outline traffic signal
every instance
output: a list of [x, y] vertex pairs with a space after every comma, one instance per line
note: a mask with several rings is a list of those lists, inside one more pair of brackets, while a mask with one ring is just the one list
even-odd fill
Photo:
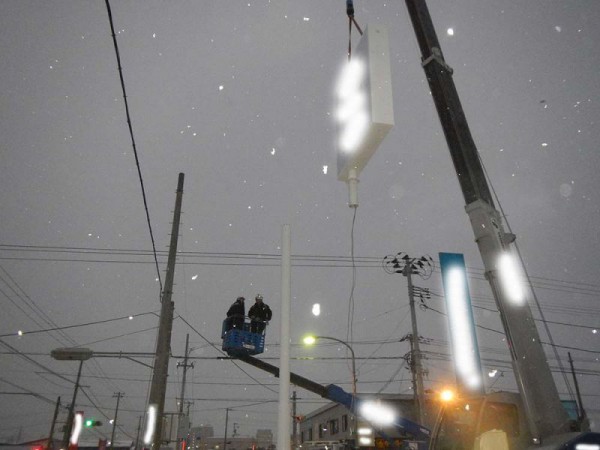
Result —
[[95, 427], [97, 426], [101, 426], [102, 424], [102, 422], [97, 420], [93, 418], [89, 418], [84, 421], [84, 426], [87, 428]]

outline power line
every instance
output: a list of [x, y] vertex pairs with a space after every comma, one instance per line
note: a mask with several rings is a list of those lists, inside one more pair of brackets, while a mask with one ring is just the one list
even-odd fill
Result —
[[0, 338], [5, 337], [12, 337], [18, 335], [28, 335], [40, 333], [45, 333], [53, 331], [69, 329], [82, 327], [123, 320], [126, 319], [130, 320], [136, 317], [152, 314], [156, 316], [156, 312], [146, 312], [138, 314], [123, 316], [115, 318], [99, 320], [80, 324], [70, 325], [45, 329], [26, 331], [21, 331], [18, 333], [9, 333], [0, 335]]
[[[209, 263], [190, 261], [177, 262], [178, 264], [228, 266], [271, 266], [278, 265], [281, 255], [267, 253], [207, 252], [194, 251], [190, 252], [178, 252], [178, 257], [184, 257], [188, 259], [212, 259]], [[45, 246], [10, 244], [0, 244], [0, 249], [7, 251], [30, 253], [62, 253], [75, 255], [132, 256], [143, 258], [154, 255], [151, 251], [135, 249], [118, 249], [87, 247]], [[541, 289], [595, 296], [600, 295], [600, 285], [591, 283], [575, 282], [536, 276], [531, 276], [533, 286]], [[352, 257], [329, 255], [298, 255], [291, 255], [296, 266], [325, 267], [352, 267]], [[147, 264], [150, 262], [141, 260], [94, 259], [11, 257], [4, 256], [0, 259], [13, 260], [19, 260], [73, 262]], [[360, 267], [379, 269], [381, 265], [381, 257], [364, 257], [354, 256], [355, 263]], [[471, 278], [478, 280], [485, 281], [483, 269], [468, 267], [467, 272]], [[157, 251], [155, 255], [166, 258], [167, 251]], [[229, 261], [245, 260], [242, 262], [214, 262], [214, 258]], [[435, 267], [439, 267], [438, 261]]]
[[160, 287], [160, 292], [162, 292], [163, 288], [156, 250], [155, 242], [152, 229], [144, 184], [138, 155], [135, 141], [129, 109], [119, 51], [117, 40], [114, 28], [111, 10], [109, 0], [105, 0], [111, 30], [119, 74], [120, 81], [123, 95], [127, 122], [137, 169], [141, 188], [145, 212], [150, 235], [151, 239], [157, 275]]

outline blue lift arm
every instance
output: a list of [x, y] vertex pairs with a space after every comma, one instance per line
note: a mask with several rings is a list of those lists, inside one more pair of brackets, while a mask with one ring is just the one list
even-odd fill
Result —
[[[324, 386], [320, 384], [294, 373], [290, 372], [290, 383], [314, 393], [328, 400], [335, 402], [344, 406], [354, 413], [359, 409], [361, 400], [347, 392], [339, 386], [332, 384]], [[410, 433], [416, 440], [425, 442], [427, 445], [432, 434], [429, 429], [407, 419], [401, 417], [396, 419], [394, 426], [399, 430]], [[279, 379], [280, 372], [279, 368], [264, 361], [249, 355], [237, 355], [234, 357], [261, 370], [267, 371]]]

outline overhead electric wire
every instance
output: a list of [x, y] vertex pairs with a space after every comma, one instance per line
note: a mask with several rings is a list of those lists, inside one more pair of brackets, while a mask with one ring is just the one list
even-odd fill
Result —
[[[0, 269], [5, 275], [11, 283], [10, 283], [0, 274], [0, 278], [6, 285], [24, 304], [30, 308], [32, 312], [48, 325], [57, 327], [57, 325], [49, 316], [24, 290], [20, 285], [10, 274], [5, 268], [0, 265]], [[19, 305], [2, 290], [0, 289], [1, 292], [20, 310], [31, 320], [39, 326], [42, 326], [30, 315], [25, 313]], [[62, 337], [64, 341], [71, 343], [75, 342], [65, 333], [61, 331], [58, 331], [58, 335]], [[62, 341], [52, 335], [52, 338], [62, 345], [64, 345]]]
[[21, 333], [9, 333], [0, 335], [0, 338], [5, 337], [13, 337], [19, 335], [28, 335], [40, 333], [45, 333], [58, 330], [62, 330], [82, 327], [112, 322], [126, 319], [130, 320], [130, 318], [140, 316], [152, 314], [156, 316], [156, 312], [146, 312], [138, 314], [123, 316], [115, 318], [99, 320], [95, 321], [87, 322], [80, 324], [68, 325], [60, 327], [56, 327], [47, 329], [34, 330], [26, 331], [21, 331]]
[[[52, 329], [36, 330], [29, 333], [21, 331], [20, 335], [55, 331], [73, 346], [78, 346], [77, 342], [70, 337], [64, 330], [69, 328], [73, 328], [74, 326], [59, 327], [37, 304], [24, 290], [14, 278], [3, 268], [1, 269], [20, 292], [13, 288], [1, 275], [0, 278], [13, 292], [21, 300], [37, 315], [47, 324], [53, 325]], [[92, 360], [91, 364], [102, 377], [100, 377], [107, 385], [112, 384], [113, 388], [117, 385], [110, 380], [97, 360]], [[18, 350], [1, 340], [0, 343], [12, 350], [22, 358], [33, 364], [37, 365], [48, 370], [45, 366], [41, 365]], [[62, 345], [65, 345], [52, 334], [50, 336]], [[29, 315], [28, 315], [36, 324], [41, 325]], [[104, 323], [108, 321], [97, 321], [94, 323]], [[11, 336], [19, 335], [17, 332]], [[57, 374], [51, 371], [49, 373]], [[84, 325], [91, 325], [89, 323]], [[1, 337], [8, 337], [3, 335]]]
[[[534, 321], [543, 322], [550, 324], [554, 324], [572, 327], [579, 328], [589, 329], [594, 330], [600, 329], [600, 324], [597, 326], [586, 325], [574, 323], [570, 323], [548, 320], [549, 319], [534, 318]], [[500, 312], [496, 309], [487, 308], [476, 304], [472, 304], [472, 308], [480, 309], [491, 312], [500, 314], [498, 313]], [[444, 294], [438, 293], [434, 290], [429, 289], [429, 293], [434, 296], [440, 298], [445, 298]], [[547, 305], [543, 308], [549, 309]], [[478, 298], [477, 296], [473, 296], [473, 298]], [[427, 308], [434, 309], [427, 306]]]
[[105, 0], [112, 36], [115, 52], [124, 102], [127, 122], [133, 150], [134, 155], [143, 198], [144, 207], [153, 250], [156, 269], [161, 293], [163, 292], [163, 288], [156, 250], [156, 246], [151, 224], [150, 216], [142, 174], [134, 136], [127, 97], [120, 56], [117, 40], [115, 32], [110, 4], [109, 0]]
[[[141, 257], [152, 256], [153, 252], [147, 250], [85, 247], [50, 246], [22, 245], [18, 244], [0, 244], [0, 250], [21, 253], [63, 253], [75, 255], [89, 255], [136, 256]], [[191, 251], [189, 252], [178, 252], [178, 257], [184, 256], [188, 259], [205, 259], [262, 261], [273, 262], [273, 264], [253, 263], [232, 263], [214, 262], [206, 263], [191, 261], [178, 262], [178, 264], [195, 265], [228, 265], [232, 266], [239, 265], [271, 266], [278, 265], [281, 255], [267, 253], [209, 252]], [[535, 276], [530, 276], [534, 287], [558, 292], [575, 293], [590, 296], [600, 296], [600, 284], [577, 282], [571, 282], [566, 280]], [[325, 255], [307, 255], [297, 254], [291, 256], [295, 266], [307, 265], [313, 267], [329, 266], [334, 267], [348, 267], [352, 265], [352, 258], [347, 256]], [[146, 264], [150, 262], [131, 259], [123, 260], [111, 259], [39, 258], [1, 256], [0, 260], [19, 260], [76, 262], [121, 263]], [[354, 255], [354, 259], [358, 267], [365, 267], [377, 269], [381, 268], [381, 257], [363, 257]], [[467, 272], [472, 279], [485, 281], [484, 270], [479, 268], [467, 267]], [[157, 256], [167, 258], [168, 251], [156, 251]], [[318, 265], [313, 263], [332, 263]], [[436, 262], [436, 268], [439, 268], [439, 262]]]
[[[9, 380], [6, 379], [0, 376], [0, 382], [3, 382], [11, 386], [22, 390], [26, 393], [47, 403], [52, 405], [56, 404], [56, 401], [50, 399], [40, 394], [18, 385]], [[65, 405], [60, 405], [64, 409], [68, 409]]]

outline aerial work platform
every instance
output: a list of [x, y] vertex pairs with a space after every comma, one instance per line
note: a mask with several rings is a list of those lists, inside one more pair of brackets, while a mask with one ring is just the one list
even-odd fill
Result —
[[256, 355], [264, 352], [265, 330], [261, 332], [251, 332], [250, 323], [246, 318], [242, 328], [230, 328], [230, 320], [224, 319], [222, 326], [222, 332], [221, 336], [223, 341], [222, 346], [222, 350], [226, 352], [231, 356], [239, 357], [241, 356]]

